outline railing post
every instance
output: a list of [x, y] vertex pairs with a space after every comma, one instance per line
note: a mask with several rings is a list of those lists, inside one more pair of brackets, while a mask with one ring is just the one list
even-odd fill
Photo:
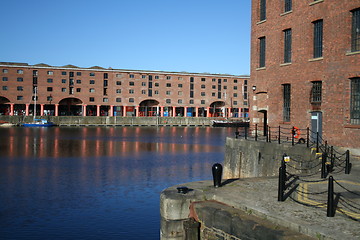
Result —
[[278, 132], [278, 144], [280, 144], [280, 138], [281, 130], [279, 125]]
[[292, 142], [292, 146], [294, 146], [294, 140], [295, 136], [294, 138], [295, 132], [295, 127], [293, 126], [291, 131], [292, 135], [291, 136]]
[[326, 153], [323, 153], [322, 156], [321, 174], [321, 178], [326, 178], [326, 157], [327, 157]]
[[307, 148], [309, 148], [309, 138], [310, 140], [309, 135], [310, 131], [308, 126], [307, 129]]
[[284, 154], [281, 163], [281, 167], [279, 169], [279, 175], [278, 192], [278, 201], [282, 201], [286, 200], [284, 198], [285, 185], [286, 179], [286, 169], [285, 158], [286, 154]]
[[237, 127], [235, 133], [235, 138], [237, 139], [240, 133]]
[[345, 174], [350, 174], [351, 169], [351, 165], [352, 165], [350, 162], [350, 152], [348, 149], [346, 152], [346, 161], [345, 170]]
[[257, 141], [258, 135], [258, 126], [259, 125], [255, 124], [255, 141]]
[[247, 137], [248, 129], [249, 129], [247, 125], [245, 128], [245, 139], [247, 139]]
[[334, 217], [335, 213], [334, 198], [334, 190], [333, 181], [334, 181], [332, 176], [329, 177], [328, 186], [328, 193], [327, 210], [327, 217]]
[[316, 137], [316, 151], [318, 154], [319, 150], [319, 132], [317, 132]]

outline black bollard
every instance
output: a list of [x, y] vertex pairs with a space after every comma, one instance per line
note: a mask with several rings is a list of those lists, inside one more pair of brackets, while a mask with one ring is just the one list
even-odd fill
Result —
[[328, 188], [328, 193], [327, 210], [327, 217], [334, 217], [335, 213], [334, 196], [334, 190], [333, 181], [334, 181], [332, 176], [329, 177]]
[[213, 179], [214, 183], [214, 187], [219, 187], [221, 186], [222, 172], [222, 165], [218, 163], [217, 163], [213, 165], [212, 168]]

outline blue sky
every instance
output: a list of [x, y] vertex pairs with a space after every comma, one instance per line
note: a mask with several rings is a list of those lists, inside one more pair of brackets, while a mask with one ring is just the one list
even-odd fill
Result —
[[30, 64], [44, 63], [55, 66], [60, 66], [71, 64], [81, 67], [90, 67], [96, 65], [107, 68], [145, 70], [175, 71], [219, 73], [226, 74], [250, 74], [250, 0], [97, 0], [63, 0], [59, 1], [39, 0], [13, 0], [2, 1], [0, 19], [2, 23], [2, 33], [0, 39], [0, 61], [26, 62]]

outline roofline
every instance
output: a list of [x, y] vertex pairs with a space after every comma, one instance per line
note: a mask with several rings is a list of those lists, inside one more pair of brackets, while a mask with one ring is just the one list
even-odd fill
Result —
[[[156, 74], [183, 75], [189, 75], [210, 76], [232, 77], [243, 78], [250, 78], [250, 76], [248, 75], [242, 75], [222, 74], [218, 73], [214, 74], [210, 73], [202, 73], [180, 72], [167, 71], [153, 70], [143, 70], [121, 69], [117, 69], [107, 68], [109, 69], [83, 68], [80, 67], [76, 68], [70, 68], [59, 66], [50, 66], [48, 67], [32, 65], [24, 65], [24, 63], [6, 62], [0, 62], [0, 67], [6, 67], [27, 68], [49, 69], [65, 69], [69, 70], [80, 71], [78, 70], [105, 72], [103, 71], [110, 72], [116, 72], [137, 73], [152, 74]], [[8, 63], [10, 64], [5, 64]], [[15, 65], [18, 64], [20, 65]]]

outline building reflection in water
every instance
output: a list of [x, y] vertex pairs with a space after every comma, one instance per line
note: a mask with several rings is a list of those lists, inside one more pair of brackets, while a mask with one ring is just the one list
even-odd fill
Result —
[[234, 129], [217, 128], [125, 127], [108, 128], [104, 127], [56, 127], [52, 128], [0, 128], [0, 199], [2, 203], [0, 228], [4, 229], [1, 235], [8, 239], [61, 239], [65, 236], [69, 239], [132, 239], [158, 239], [159, 225], [159, 194], [162, 189], [175, 184], [211, 178], [211, 166], [216, 162], [222, 162], [224, 153], [224, 144], [226, 136], [233, 136]]

